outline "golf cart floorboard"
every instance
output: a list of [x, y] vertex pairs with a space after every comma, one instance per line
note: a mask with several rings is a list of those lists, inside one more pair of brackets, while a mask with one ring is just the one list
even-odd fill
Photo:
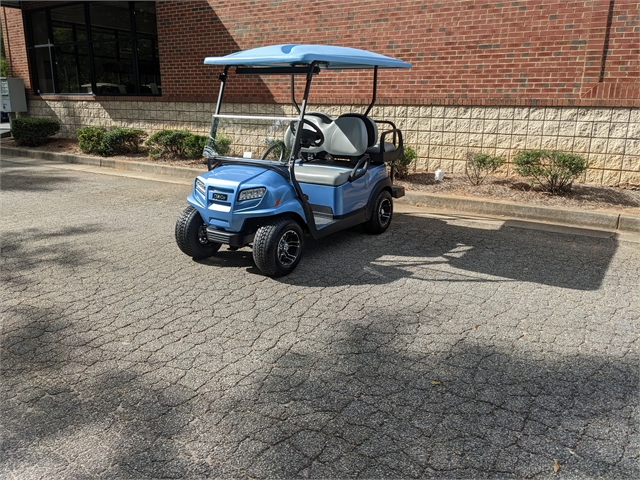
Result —
[[313, 211], [314, 220], [317, 228], [323, 228], [332, 224], [338, 221], [338, 219], [335, 219], [332, 215], [315, 211]]

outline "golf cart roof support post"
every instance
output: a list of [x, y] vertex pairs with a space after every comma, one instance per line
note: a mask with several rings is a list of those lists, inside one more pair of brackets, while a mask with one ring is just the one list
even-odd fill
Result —
[[374, 69], [373, 87], [373, 91], [372, 100], [364, 114], [364, 116], [368, 116], [370, 112], [376, 101], [377, 89], [378, 67], [379, 66], [375, 66]]
[[291, 74], [291, 100], [296, 109], [299, 114], [300, 112], [300, 108], [296, 101], [295, 96], [295, 76]]
[[221, 82], [218, 99], [217, 102], [215, 110], [215, 114], [218, 115], [220, 112], [222, 100], [228, 72], [230, 66], [226, 65], [224, 69], [223, 73], [219, 75], [219, 78]]
[[303, 129], [303, 121], [310, 89], [311, 83], [317, 61], [310, 64], [309, 70], [307, 74], [305, 88], [300, 108], [300, 114], [291, 156], [289, 160], [289, 168], [291, 181], [299, 198], [306, 217], [307, 225], [313, 237], [317, 238], [318, 231], [315, 222], [312, 210], [295, 176], [295, 160], [299, 155], [301, 147], [300, 142]]

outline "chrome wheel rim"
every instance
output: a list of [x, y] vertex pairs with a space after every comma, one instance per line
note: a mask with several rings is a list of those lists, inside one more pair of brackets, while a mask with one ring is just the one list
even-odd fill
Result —
[[277, 249], [277, 257], [280, 264], [286, 267], [292, 266], [299, 256], [301, 246], [300, 237], [295, 230], [287, 230], [280, 238]]
[[388, 198], [384, 198], [380, 204], [378, 212], [378, 216], [379, 222], [382, 227], [386, 227], [391, 221], [391, 216], [392, 206], [391, 202]]

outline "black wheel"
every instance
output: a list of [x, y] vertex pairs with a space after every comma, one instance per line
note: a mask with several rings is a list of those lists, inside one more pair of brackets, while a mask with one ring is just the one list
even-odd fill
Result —
[[383, 190], [377, 196], [371, 218], [366, 222], [363, 225], [365, 229], [368, 233], [379, 234], [384, 233], [391, 223], [393, 215], [393, 209], [392, 196], [387, 190]]
[[301, 259], [303, 248], [303, 231], [296, 221], [286, 218], [281, 218], [259, 228], [256, 233], [253, 246], [253, 257], [257, 267], [266, 275], [273, 277], [286, 275], [293, 271]]
[[206, 226], [202, 218], [199, 213], [195, 208], [188, 206], [179, 217], [176, 223], [175, 232], [176, 241], [181, 251], [195, 259], [202, 259], [210, 257], [216, 253], [222, 244], [209, 241], [206, 234]]

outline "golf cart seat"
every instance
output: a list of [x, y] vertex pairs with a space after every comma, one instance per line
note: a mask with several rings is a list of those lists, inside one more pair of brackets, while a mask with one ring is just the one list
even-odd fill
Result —
[[[335, 158], [357, 159], [365, 154], [370, 142], [366, 125], [364, 120], [356, 116], [344, 115], [334, 119], [318, 112], [313, 112], [304, 116], [306, 121], [312, 123], [323, 133], [324, 141], [319, 145], [300, 148], [302, 153], [326, 153]], [[295, 138], [290, 126], [286, 131], [284, 141], [286, 145], [292, 146]], [[308, 125], [303, 125], [304, 130], [311, 132], [312, 128]]]
[[[368, 139], [366, 153], [370, 155], [372, 164], [380, 164], [398, 159], [403, 154], [402, 137], [401, 132], [390, 122], [378, 122], [390, 125], [392, 129], [382, 133], [382, 139], [378, 138], [379, 132], [377, 122], [366, 115], [354, 113], [349, 113], [341, 116], [340, 118], [348, 117], [361, 119], [365, 124]], [[388, 134], [394, 134], [392, 137], [393, 142], [386, 141]], [[395, 141], [399, 138], [399, 142]]]

